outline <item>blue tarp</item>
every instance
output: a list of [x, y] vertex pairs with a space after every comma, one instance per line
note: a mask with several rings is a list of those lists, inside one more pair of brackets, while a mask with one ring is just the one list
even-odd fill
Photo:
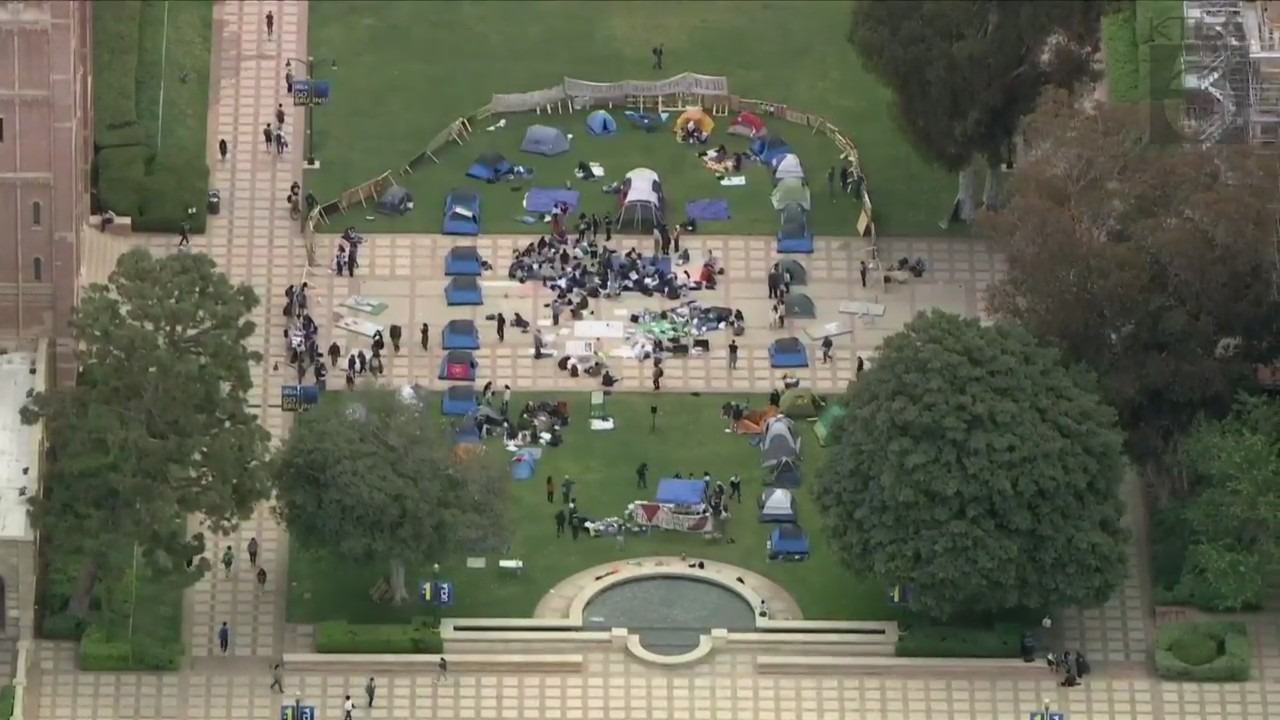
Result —
[[524, 200], [524, 207], [527, 212], [549, 213], [557, 202], [567, 203], [571, 211], [576, 210], [580, 196], [579, 191], [560, 188], [547, 188], [535, 187], [528, 192]]
[[510, 470], [512, 478], [516, 480], [526, 480], [531, 478], [534, 474], [536, 467], [536, 460], [531, 453], [522, 451], [515, 454], [510, 462]]
[[730, 220], [729, 205], [728, 200], [715, 198], [716, 199], [700, 199], [687, 202], [685, 210], [687, 218], [699, 220]]
[[658, 482], [655, 498], [655, 502], [662, 504], [685, 505], [696, 505], [703, 504], [705, 500], [706, 484], [703, 480], [664, 478]]
[[[671, 273], [673, 265], [673, 260], [671, 256], [641, 256], [639, 263], [643, 266], [653, 266], [666, 273]], [[614, 269], [619, 269], [626, 265], [628, 261], [622, 254], [615, 253], [610, 256], [610, 262]]]
[[809, 552], [809, 542], [807, 536], [799, 526], [791, 524], [776, 526], [769, 534], [769, 559], [776, 559], [786, 556], [807, 556]]

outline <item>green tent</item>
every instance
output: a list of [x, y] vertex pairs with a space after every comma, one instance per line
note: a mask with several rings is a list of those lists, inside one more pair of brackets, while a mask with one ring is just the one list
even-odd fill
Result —
[[809, 419], [818, 417], [824, 402], [811, 390], [800, 388], [792, 388], [784, 393], [780, 401], [779, 409], [780, 413], [794, 419]]
[[771, 200], [775, 210], [780, 210], [789, 204], [798, 204], [807, 210], [811, 209], [811, 199], [810, 192], [803, 179], [791, 177], [780, 180], [771, 195]]
[[846, 415], [847, 411], [843, 406], [832, 404], [827, 407], [818, 418], [817, 422], [813, 426], [820, 445], [826, 446], [828, 441], [829, 436], [834, 424]]

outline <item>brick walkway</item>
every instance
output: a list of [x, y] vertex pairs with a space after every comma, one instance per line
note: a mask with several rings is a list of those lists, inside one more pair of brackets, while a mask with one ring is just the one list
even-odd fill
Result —
[[[1022, 717], [1046, 699], [1073, 719], [1172, 720], [1280, 717], [1280, 629], [1272, 618], [1253, 619], [1259, 676], [1251, 683], [1218, 687], [1163, 683], [1132, 672], [1100, 678], [1068, 693], [1045, 681], [976, 677], [963, 680], [923, 680], [882, 677], [757, 676], [749, 656], [723, 654], [692, 668], [670, 671], [644, 666], [622, 654], [592, 654], [582, 675], [509, 674], [462, 677], [442, 686], [421, 675], [381, 675], [378, 706], [355, 716], [374, 719], [455, 718], [722, 720], [727, 719], [792, 720], [953, 718], [971, 720]], [[281, 202], [291, 181], [301, 176], [301, 117], [283, 96], [282, 70], [285, 58], [305, 56], [306, 4], [280, 1], [218, 3], [215, 18], [216, 97], [210, 119], [210, 149], [224, 136], [233, 148], [225, 164], [212, 155], [213, 185], [223, 192], [224, 209], [192, 249], [209, 253], [235, 280], [252, 283], [262, 295], [257, 343], [268, 359], [258, 371], [255, 401], [267, 428], [278, 438], [288, 428], [277, 402], [285, 372], [271, 369], [281, 349], [279, 307], [285, 287], [302, 279], [305, 253]], [[187, 669], [173, 674], [80, 673], [72, 644], [42, 641], [36, 645], [30, 716], [64, 720], [239, 720], [276, 718], [282, 696], [269, 692], [267, 667], [285, 646], [301, 651], [310, 639], [310, 629], [284, 627], [286, 538], [264, 506], [236, 535], [220, 542], [235, 547], [239, 561], [230, 580], [216, 573], [188, 592], [186, 634], [192, 658]], [[858, 321], [837, 346], [835, 364], [810, 368], [802, 376], [819, 389], [838, 389], [852, 372], [853, 354], [867, 353], [917, 311], [935, 306], [978, 315], [986, 287], [1004, 268], [987, 244], [978, 241], [893, 239], [882, 242], [882, 258], [925, 257], [930, 267], [929, 281], [891, 289], [882, 296], [889, 312], [876, 322]], [[390, 304], [382, 322], [442, 324], [451, 317], [474, 317], [474, 312], [442, 308], [441, 267], [449, 241], [439, 237], [373, 237], [355, 281], [311, 274], [325, 334], [330, 336], [337, 303], [353, 294], [373, 295]], [[743, 308], [753, 326], [743, 340], [743, 365], [735, 375], [719, 371], [719, 355], [671, 364], [666, 380], [675, 389], [759, 391], [777, 380], [763, 353], [770, 339], [763, 277], [774, 257], [768, 242], [713, 237], [694, 240], [695, 253], [712, 248], [730, 269], [718, 300]], [[1100, 663], [1141, 661], [1148, 638], [1140, 585], [1135, 581], [1103, 609], [1065, 615], [1062, 634]], [[878, 297], [857, 287], [857, 247], [830, 239], [804, 261], [813, 281], [806, 290], [818, 304], [818, 322], [837, 320], [833, 307], [843, 299]], [[297, 691], [326, 720], [339, 718], [343, 694], [361, 697], [365, 673], [353, 666], [348, 673], [286, 677], [287, 700]], [[578, 387], [569, 380], [538, 367], [511, 336], [505, 348], [488, 344], [480, 357], [489, 375], [540, 387]], [[434, 378], [439, 353], [416, 351], [416, 332], [407, 332], [407, 352], [387, 364], [392, 383]], [[263, 150], [259, 133], [277, 102], [285, 102], [293, 151], [281, 160]], [[483, 312], [518, 306], [531, 318], [541, 317], [541, 298], [497, 291]], [[244, 548], [250, 536], [258, 536], [269, 580], [265, 594], [257, 595]], [[514, 238], [484, 237], [479, 242], [500, 269]], [[230, 658], [217, 654], [213, 629], [224, 619], [235, 629]], [[268, 8], [275, 13], [277, 38], [268, 43], [261, 22]], [[175, 239], [150, 237], [122, 240], [163, 250]], [[600, 308], [601, 320], [620, 309], [634, 310], [628, 303]], [[639, 368], [627, 368], [625, 385], [642, 382]], [[355, 337], [342, 332], [334, 337], [345, 347]]]

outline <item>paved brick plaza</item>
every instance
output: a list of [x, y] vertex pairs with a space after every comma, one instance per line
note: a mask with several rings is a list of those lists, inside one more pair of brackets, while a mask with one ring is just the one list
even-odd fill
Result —
[[[1152, 630], [1138, 573], [1103, 609], [1064, 613], [1058, 624], [1070, 647], [1084, 649], [1100, 670], [1085, 686], [1068, 692], [1055, 687], [1046, 671], [1043, 679], [757, 676], [749, 655], [719, 654], [698, 666], [672, 671], [642, 665], [622, 654], [589, 654], [586, 672], [573, 675], [536, 674], [468, 675], [437, 687], [429, 675], [380, 675], [379, 707], [355, 714], [362, 719], [454, 718], [722, 720], [905, 720], [1022, 718], [1046, 699], [1074, 720], [1217, 720], [1280, 717], [1280, 628], [1272, 618], [1250, 618], [1257, 648], [1255, 681], [1223, 686], [1168, 683], [1149, 678], [1145, 663]], [[265, 594], [257, 595], [247, 566], [229, 580], [213, 575], [187, 593], [186, 636], [192, 656], [187, 670], [174, 674], [82, 673], [75, 669], [72, 644], [37, 642], [30, 709], [42, 720], [239, 720], [276, 718], [281, 696], [269, 692], [268, 664], [285, 649], [306, 650], [310, 629], [284, 626], [286, 537], [265, 507], [229, 542], [241, 550], [251, 535], [259, 537], [269, 581]], [[301, 172], [298, 149], [284, 161], [259, 150], [255, 135], [282, 93], [279, 73], [286, 57], [305, 56], [305, 4], [279, 2], [220, 3], [215, 20], [216, 103], [209, 138], [233, 138], [234, 153], [225, 164], [212, 160], [215, 186], [223, 190], [224, 209], [193, 249], [210, 253], [235, 280], [252, 283], [264, 298], [258, 343], [269, 360], [259, 369], [257, 401], [267, 427], [279, 437], [288, 427], [277, 401], [285, 372], [271, 370], [281, 348], [279, 307], [285, 287], [303, 278], [304, 249], [279, 200]], [[999, 259], [981, 241], [959, 240], [883, 240], [884, 258], [924, 256], [932, 269], [927, 279], [882, 295], [889, 312], [874, 324], [854, 320], [854, 333], [837, 344], [835, 364], [802, 372], [802, 379], [822, 390], [839, 389], [851, 373], [854, 353], [869, 353], [914, 312], [934, 305], [976, 316], [985, 286], [1002, 270]], [[448, 242], [439, 237], [374, 236], [363, 258], [366, 266], [353, 281], [312, 274], [323, 310], [315, 315], [329, 333], [335, 305], [353, 293], [374, 296], [391, 306], [379, 321], [434, 325], [474, 311], [447, 312], [442, 306], [442, 263]], [[724, 372], [722, 346], [706, 358], [671, 362], [665, 383], [674, 391], [693, 389], [761, 391], [775, 383], [778, 375], [767, 367], [768, 316], [763, 277], [774, 257], [769, 243], [759, 238], [694, 238], [694, 256], [710, 247], [729, 269], [715, 302], [742, 307], [750, 319], [738, 374]], [[820, 322], [833, 321], [838, 301], [864, 297], [857, 283], [858, 241], [824, 240], [807, 265]], [[531, 358], [514, 333], [503, 348], [488, 342], [480, 355], [484, 375], [522, 387], [586, 389]], [[361, 697], [366, 673], [354, 666], [347, 673], [287, 675], [287, 699], [300, 690], [322, 720], [339, 719], [342, 695]], [[388, 360], [389, 383], [420, 381], [433, 386], [439, 354], [416, 351], [416, 331], [408, 330], [405, 355]], [[511, 291], [505, 299], [494, 294], [481, 312], [517, 307], [532, 320], [544, 299]], [[214, 627], [225, 619], [235, 628], [230, 657], [214, 657]], [[512, 238], [484, 237], [479, 246], [503, 270]], [[260, 20], [269, 8], [276, 14], [277, 40], [267, 43]], [[624, 390], [647, 378], [638, 366], [624, 369]], [[289, 121], [295, 148], [301, 148], [299, 111]], [[136, 243], [164, 249], [173, 239], [136, 238]], [[639, 308], [630, 297], [599, 312]], [[344, 332], [337, 340], [345, 347], [354, 337]], [[491, 325], [481, 324], [484, 337], [493, 340]]]

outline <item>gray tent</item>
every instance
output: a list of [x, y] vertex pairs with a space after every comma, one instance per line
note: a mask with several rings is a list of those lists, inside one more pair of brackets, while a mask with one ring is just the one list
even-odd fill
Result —
[[807, 210], [811, 208], [811, 195], [810, 190], [803, 179], [794, 177], [780, 180], [771, 194], [771, 201], [775, 210], [781, 210], [789, 204], [797, 204]]
[[796, 260], [790, 259], [780, 260], [780, 268], [790, 276], [790, 284], [793, 286], [803, 286], [807, 285], [807, 272], [803, 264]]
[[778, 487], [769, 487], [764, 489], [757, 503], [759, 509], [758, 520], [762, 522], [794, 522], [796, 518], [796, 504], [794, 498], [789, 490]]
[[761, 447], [762, 453], [762, 467], [773, 468], [784, 460], [793, 460], [798, 457], [799, 453], [800, 440], [796, 434], [793, 422], [784, 416], [775, 416], [766, 422], [762, 435]]
[[521, 151], [547, 156], [554, 156], [568, 152], [570, 148], [569, 140], [563, 132], [557, 129], [542, 125], [533, 125], [528, 128], [521, 146]]
[[787, 317], [794, 319], [816, 319], [816, 309], [815, 304], [811, 297], [804, 293], [794, 292], [786, 295], [785, 300], [785, 308]]
[[391, 215], [402, 215], [413, 209], [413, 197], [403, 186], [392, 185], [378, 198], [376, 208], [378, 212]]
[[794, 459], [783, 458], [773, 467], [765, 483], [776, 488], [791, 488], [800, 487], [801, 479], [798, 462]]

